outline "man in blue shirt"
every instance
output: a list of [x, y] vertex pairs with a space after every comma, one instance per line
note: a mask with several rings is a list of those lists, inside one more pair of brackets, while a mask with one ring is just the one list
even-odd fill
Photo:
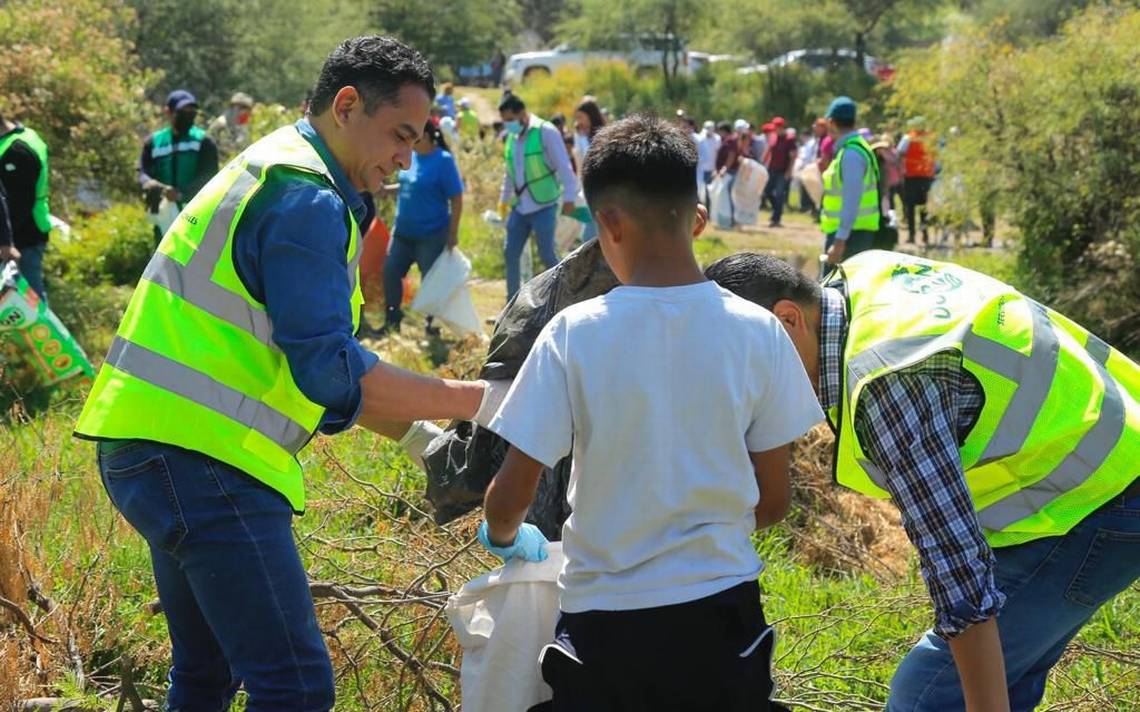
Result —
[[[173, 660], [167, 709], [226, 711], [238, 687], [245, 684], [248, 712], [325, 712], [333, 708], [335, 688], [332, 668], [315, 614], [306, 573], [292, 536], [293, 501], [277, 479], [233, 465], [234, 456], [277, 444], [256, 424], [281, 414], [273, 406], [324, 410], [316, 429], [330, 435], [358, 424], [407, 444], [431, 436], [430, 427], [408, 424], [418, 419], [490, 419], [497, 396], [483, 382], [467, 383], [422, 376], [383, 363], [354, 338], [353, 292], [355, 268], [348, 262], [353, 223], [366, 228], [375, 212], [369, 193], [379, 191], [386, 176], [409, 165], [411, 148], [425, 126], [435, 85], [429, 65], [418, 52], [390, 38], [362, 37], [345, 41], [327, 58], [314, 90], [309, 115], [291, 128], [298, 135], [266, 137], [267, 146], [287, 145], [320, 159], [320, 171], [296, 170], [297, 156], [274, 157], [252, 194], [235, 189], [235, 173], [249, 172], [252, 165], [239, 156], [214, 179], [178, 218], [182, 224], [208, 223], [200, 243], [210, 241], [215, 221], [233, 234], [231, 255], [222, 249], [203, 288], [192, 271], [200, 245], [188, 263], [171, 267], [172, 255], [196, 235], [189, 227], [172, 228], [143, 278], [120, 334], [95, 387], [107, 382], [137, 388], [140, 381], [179, 414], [212, 413], [184, 426], [225, 434], [231, 422], [253, 422], [243, 442], [219, 438], [209, 446], [176, 446], [181, 431], [158, 428], [161, 413], [147, 412], [147, 399], [131, 401], [125, 388], [104, 388], [85, 408], [76, 432], [97, 440], [101, 479], [115, 505], [149, 543], [153, 570], [171, 638]], [[201, 321], [216, 350], [233, 356], [235, 372], [245, 373], [255, 357], [262, 351], [220, 338], [233, 324], [233, 295], [256, 302], [268, 317], [271, 341], [255, 348], [282, 355], [287, 363], [276, 373], [251, 373], [249, 378], [268, 382], [269, 393], [251, 383], [248, 392], [220, 383], [222, 367], [211, 373], [192, 360], [177, 334], [194, 312], [205, 311], [224, 323]], [[138, 323], [169, 335], [148, 347], [133, 341]], [[239, 294], [223, 275], [231, 264], [248, 296]], [[243, 194], [252, 196], [240, 212], [232, 207]], [[177, 383], [164, 380], [164, 369], [180, 377]], [[205, 396], [184, 384], [205, 384]]]

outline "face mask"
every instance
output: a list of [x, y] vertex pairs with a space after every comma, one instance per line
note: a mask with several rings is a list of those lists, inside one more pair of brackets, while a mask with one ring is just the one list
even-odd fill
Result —
[[181, 134], [185, 133], [194, 125], [195, 115], [191, 114], [180, 113], [176, 115], [174, 122], [174, 127], [177, 132]]
[[522, 125], [520, 121], [516, 120], [512, 120], [505, 122], [504, 127], [509, 134], [516, 135], [520, 133], [522, 129]]

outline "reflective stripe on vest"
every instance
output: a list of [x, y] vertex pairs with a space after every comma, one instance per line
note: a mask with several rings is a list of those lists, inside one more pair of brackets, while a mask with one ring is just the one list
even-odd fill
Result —
[[823, 175], [823, 195], [820, 216], [820, 228], [826, 234], [833, 234], [839, 230], [843, 205], [842, 160], [847, 150], [857, 150], [862, 156], [867, 167], [863, 175], [863, 186], [852, 230], [865, 231], [877, 231], [880, 226], [880, 205], [878, 187], [879, 181], [878, 164], [869, 146], [863, 138], [857, 134], [851, 134], [838, 146], [835, 157]]
[[21, 126], [0, 139], [0, 156], [6, 153], [13, 144], [17, 142], [23, 143], [33, 152], [40, 163], [41, 169], [36, 181], [32, 211], [33, 221], [40, 232], [46, 234], [51, 231], [49, 196], [49, 174], [48, 151], [46, 144], [37, 132], [29, 128]]
[[[295, 382], [284, 355], [272, 340], [272, 324], [263, 306], [245, 288], [232, 260], [232, 238], [246, 207], [275, 166], [320, 175], [323, 183], [336, 190], [335, 181], [316, 151], [293, 126], [267, 136], [224, 167], [187, 206], [164, 237], [135, 292], [103, 368], [99, 372], [75, 430], [79, 435], [96, 438], [141, 438], [199, 451], [243, 471], [284, 495], [297, 512], [304, 509], [303, 475], [296, 457], [318, 426], [325, 408], [309, 400]], [[357, 223], [345, 205], [349, 236], [345, 257], [354, 329], [359, 324], [361, 303], [358, 269], [363, 247]]]
[[116, 335], [106, 358], [107, 364], [144, 381], [156, 385], [232, 419], [262, 434], [288, 451], [295, 454], [306, 444], [310, 436], [308, 430], [285, 415], [212, 378], [208, 375]]
[[993, 279], [957, 267], [891, 253], [869, 252], [841, 270], [849, 298], [849, 330], [845, 355], [843, 404], [830, 412], [839, 434], [836, 445], [836, 473], [839, 483], [873, 496], [889, 496], [883, 473], [864, 455], [852, 422], [866, 384], [884, 374], [919, 364], [936, 353], [958, 351], [964, 368], [982, 385], [985, 401], [977, 421], [960, 446], [962, 462], [979, 521], [992, 546], [1005, 546], [1062, 534], [1129, 484], [1140, 472], [1140, 367], [1079, 326]]
[[554, 170], [547, 164], [542, 141], [542, 130], [549, 123], [535, 117], [530, 117], [534, 124], [527, 131], [523, 160], [524, 182], [521, 188], [518, 184], [514, 159], [514, 150], [520, 139], [517, 135], [509, 137], [504, 148], [504, 155], [513, 192], [511, 204], [515, 206], [523, 192], [529, 191], [535, 203], [542, 205], [556, 202], [561, 194], [561, 189]]

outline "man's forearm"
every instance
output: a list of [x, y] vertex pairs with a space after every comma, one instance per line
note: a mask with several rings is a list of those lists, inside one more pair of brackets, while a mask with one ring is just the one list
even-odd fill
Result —
[[474, 417], [482, 401], [484, 388], [482, 383], [450, 380], [421, 375], [381, 362], [361, 377], [362, 403], [358, 424], [386, 435], [395, 427], [394, 423], [402, 423], [404, 427], [397, 437], [407, 430], [407, 423], [418, 420], [470, 420]]
[[961, 680], [967, 712], [1005, 712], [1010, 709], [1003, 654], [996, 619], [992, 618], [981, 623], [971, 626], [948, 642]]

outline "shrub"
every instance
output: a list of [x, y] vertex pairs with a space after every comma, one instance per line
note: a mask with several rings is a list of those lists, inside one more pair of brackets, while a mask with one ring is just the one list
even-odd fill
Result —
[[69, 240], [54, 239], [50, 242], [45, 268], [54, 291], [62, 282], [91, 287], [105, 284], [133, 286], [141, 275], [154, 249], [153, 230], [141, 205], [119, 203], [104, 211], [76, 222]]

